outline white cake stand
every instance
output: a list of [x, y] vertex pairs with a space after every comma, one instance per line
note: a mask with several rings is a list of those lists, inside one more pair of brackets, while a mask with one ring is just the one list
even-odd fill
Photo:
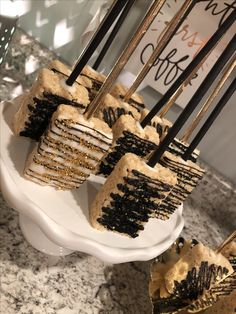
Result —
[[75, 251], [85, 252], [109, 263], [120, 263], [141, 260], [148, 260], [157, 256], [167, 249], [174, 242], [181, 232], [184, 224], [182, 216], [182, 206], [178, 208], [168, 221], [164, 221], [152, 219], [147, 223], [144, 231], [140, 233], [140, 236], [134, 239], [111, 232], [107, 231], [101, 232], [92, 228], [88, 219], [88, 210], [89, 206], [100, 186], [104, 183], [104, 179], [96, 176], [93, 176], [77, 190], [71, 191], [58, 191], [50, 187], [43, 187], [32, 182], [24, 179], [22, 175], [26, 158], [33, 142], [26, 138], [14, 136], [11, 129], [11, 120], [18, 106], [10, 102], [2, 102], [0, 105], [0, 125], [1, 129], [0, 138], [0, 158], [1, 180], [1, 189], [4, 197], [11, 207], [18, 211], [20, 215], [20, 226], [25, 237], [30, 244], [37, 249], [45, 253], [58, 256], [69, 254]]

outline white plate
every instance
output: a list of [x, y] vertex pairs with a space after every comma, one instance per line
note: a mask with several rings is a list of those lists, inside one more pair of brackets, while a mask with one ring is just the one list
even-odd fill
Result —
[[77, 190], [71, 191], [58, 191], [51, 187], [43, 187], [23, 178], [22, 173], [27, 155], [31, 147], [33, 142], [26, 138], [14, 136], [11, 129], [11, 120], [16, 110], [16, 106], [9, 102], [2, 102], [0, 106], [1, 130], [0, 153], [1, 181], [2, 191], [5, 198], [10, 205], [15, 209], [32, 220], [52, 242], [65, 248], [72, 250], [84, 252], [95, 256], [107, 262], [118, 263], [139, 260], [148, 260], [160, 254], [168, 248], [175, 240], [179, 235], [182, 230], [184, 224], [182, 216], [182, 206], [177, 210], [168, 221], [163, 221], [155, 219], [151, 219], [146, 225], [145, 230], [141, 232], [139, 237], [133, 239], [108, 231], [101, 232], [92, 228], [88, 220], [88, 208], [98, 189], [104, 181], [102, 177], [93, 176]]

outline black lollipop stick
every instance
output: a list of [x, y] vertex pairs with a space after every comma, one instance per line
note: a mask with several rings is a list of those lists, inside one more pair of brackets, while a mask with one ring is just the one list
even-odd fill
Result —
[[97, 70], [101, 63], [108, 50], [114, 39], [119, 30], [128, 14], [131, 8], [136, 0], [128, 0], [128, 1], [119, 18], [107, 40], [104, 45], [93, 66], [93, 70]]
[[207, 119], [197, 134], [194, 138], [184, 154], [182, 158], [185, 160], [188, 160], [194, 150], [198, 145], [212, 125], [224, 107], [232, 96], [236, 89], [236, 78], [235, 78], [228, 88], [215, 107], [212, 112]]
[[101, 23], [98, 29], [92, 38], [89, 44], [86, 48], [82, 53], [78, 61], [67, 80], [66, 79], [66, 84], [70, 86], [72, 86], [81, 72], [84, 67], [85, 66], [104, 37], [121, 11], [123, 9], [127, 2], [127, 0], [116, 0], [107, 14]]
[[214, 47], [220, 39], [226, 32], [235, 21], [236, 17], [236, 10], [234, 10], [228, 17], [224, 22], [212, 36], [209, 40], [192, 61], [177, 79], [163, 96], [160, 100], [153, 108], [143, 120], [141, 123], [141, 125], [143, 128], [150, 123], [152, 119], [157, 113], [169, 100], [186, 80], [191, 74], [198, 65]]
[[201, 100], [212, 84], [224, 67], [227, 62], [231, 57], [234, 53], [236, 48], [236, 36], [235, 34], [229, 43], [204, 80], [201, 84], [193, 96], [176, 121], [170, 129], [168, 133], [159, 147], [153, 154], [149, 160], [147, 165], [154, 167], [157, 162], [158, 162], [165, 151], [169, 145], [173, 140], [182, 127]]

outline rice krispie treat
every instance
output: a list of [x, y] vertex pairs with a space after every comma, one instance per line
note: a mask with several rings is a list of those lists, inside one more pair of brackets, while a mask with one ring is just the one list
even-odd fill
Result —
[[[156, 128], [156, 130], [160, 137], [160, 141], [162, 141], [168, 132], [169, 129], [172, 125], [172, 123], [168, 120], [164, 118], [160, 118], [159, 116], [155, 116], [151, 121], [150, 125]], [[141, 112], [141, 121], [144, 119], [149, 112], [151, 110], [145, 109]]]
[[42, 185], [50, 185], [60, 189], [72, 189], [77, 188], [88, 178], [91, 173], [95, 173], [98, 164], [111, 145], [112, 139], [112, 133], [109, 127], [102, 121], [96, 118], [86, 119], [73, 107], [65, 105], [60, 105], [57, 110], [53, 115], [49, 126], [32, 152], [27, 160], [24, 175], [26, 178]]
[[134, 119], [139, 120], [140, 118], [140, 113], [134, 108], [128, 104], [122, 101], [115, 98], [111, 95], [107, 94], [104, 99], [103, 102], [95, 114], [95, 116], [104, 121], [110, 126], [108, 127], [112, 127], [117, 120], [121, 115], [128, 114], [134, 117]]
[[115, 123], [112, 128], [113, 134], [113, 141], [112, 145], [109, 150], [108, 154], [104, 157], [99, 167], [99, 174], [106, 176], [110, 175], [118, 161], [120, 160], [123, 155], [129, 152], [137, 155], [145, 159], [158, 147], [159, 143], [159, 137], [155, 129], [151, 126], [147, 126], [143, 129], [138, 121], [134, 119], [131, 115], [122, 115]]
[[133, 238], [137, 237], [140, 231], [144, 229], [144, 225], [158, 208], [162, 201], [170, 192], [172, 188], [177, 182], [176, 175], [169, 170], [158, 164], [153, 168], [149, 167], [140, 157], [131, 153], [127, 153], [121, 158], [101, 189], [96, 196], [94, 201], [90, 209], [90, 221], [93, 227], [99, 230], [110, 230]]
[[188, 313], [189, 306], [194, 302], [208, 293], [212, 289], [228, 278], [233, 273], [233, 269], [229, 261], [222, 254], [214, 252], [213, 250], [194, 240], [190, 243], [182, 238], [180, 238], [173, 246], [159, 257], [157, 259], [153, 264], [151, 268], [151, 278], [149, 288], [149, 292], [154, 308], [152, 313], [176, 313], [183, 309]]
[[205, 172], [204, 170], [200, 168], [197, 164], [190, 161], [186, 161], [179, 157], [169, 152], [165, 152], [160, 161], [160, 164], [165, 167], [166, 167], [176, 174], [178, 179], [178, 183], [174, 186], [171, 192], [163, 202], [160, 206], [162, 214], [165, 214], [165, 218], [163, 215], [162, 219], [169, 219], [170, 216], [177, 208], [187, 197], [197, 185], [202, 178]]
[[85, 87], [76, 83], [71, 87], [67, 86], [64, 79], [61, 76], [49, 69], [43, 69], [39, 71], [37, 80], [35, 81], [30, 90], [22, 101], [21, 105], [13, 120], [13, 127], [15, 134], [22, 136], [30, 137], [31, 139], [38, 140], [47, 127], [52, 115], [60, 104], [70, 105], [76, 108], [78, 112], [83, 113], [90, 102], [89, 98], [88, 91]]
[[91, 95], [90, 100], [92, 101], [98, 92], [99, 90], [106, 78], [106, 76], [98, 72], [93, 69], [88, 65], [86, 65], [81, 72], [81, 74], [80, 74], [83, 78], [87, 78], [88, 79], [92, 82]]
[[[134, 107], [140, 114], [145, 107], [143, 98], [140, 94], [136, 93], [135, 92], [127, 102], [130, 106]], [[116, 83], [113, 88], [111, 92], [111, 96], [112, 95], [116, 98], [123, 100], [124, 97], [128, 89], [127, 87], [120, 83]]]
[[[223, 305], [229, 304], [226, 308], [231, 305], [231, 311], [233, 309], [232, 305], [233, 305], [232, 301], [233, 301], [232, 297], [227, 297], [230, 295], [236, 297], [235, 292], [236, 290], [236, 242], [232, 241], [220, 252], [226, 257], [230, 263], [233, 269], [233, 273], [220, 282], [219, 284], [215, 286], [201, 298], [199, 299], [188, 307], [188, 313], [196, 313], [207, 308], [212, 307], [212, 309], [205, 312], [214, 313], [213, 309], [219, 308], [222, 310], [224, 309]], [[232, 312], [222, 311], [223, 312], [215, 312], [218, 313], [223, 313], [227, 314]], [[236, 305], [236, 298], [235, 299], [235, 307]]]

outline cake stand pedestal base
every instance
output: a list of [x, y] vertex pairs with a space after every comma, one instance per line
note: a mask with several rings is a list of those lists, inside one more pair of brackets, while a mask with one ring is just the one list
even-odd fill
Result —
[[74, 252], [75, 251], [69, 250], [71, 249], [64, 248], [54, 243], [49, 239], [46, 236], [36, 224], [30, 219], [25, 215], [21, 214], [20, 213], [19, 218], [20, 227], [25, 238], [34, 248], [42, 252], [43, 253], [54, 256], [63, 256], [68, 255]]

